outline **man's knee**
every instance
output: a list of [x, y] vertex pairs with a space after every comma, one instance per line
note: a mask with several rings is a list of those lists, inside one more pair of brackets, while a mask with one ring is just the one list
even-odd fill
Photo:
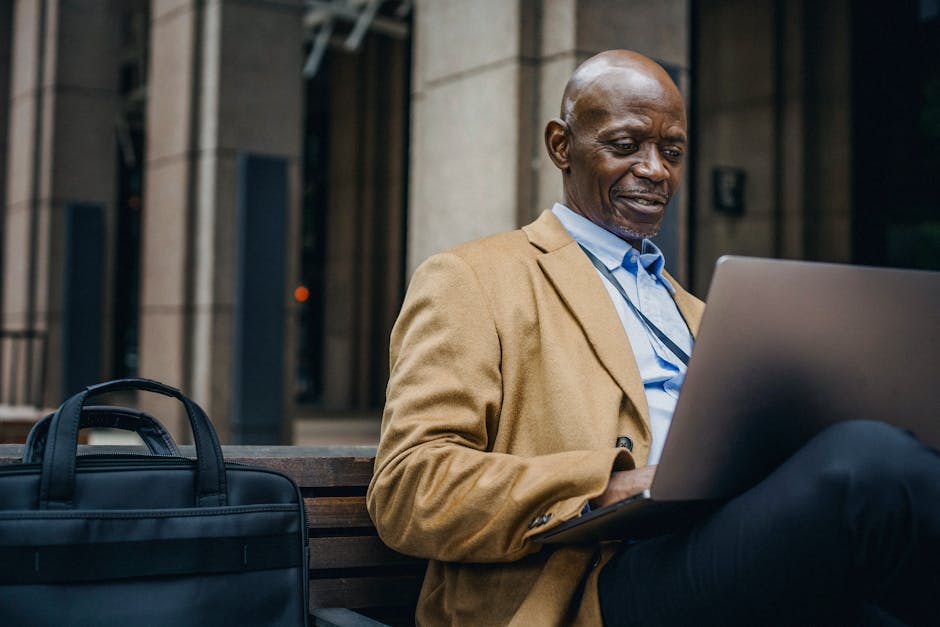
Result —
[[874, 452], [895, 447], [906, 448], [918, 442], [910, 432], [884, 422], [869, 420], [850, 420], [835, 423], [821, 431], [812, 441], [819, 441], [823, 446], [834, 447], [837, 451], [844, 449], [868, 452]]
[[894, 501], [898, 495], [897, 488], [921, 470], [917, 463], [912, 463], [912, 459], [922, 457], [926, 451], [925, 446], [907, 431], [878, 421], [858, 420], [837, 423], [820, 432], [806, 447], [812, 450], [814, 472], [817, 488], [834, 497], [848, 497], [854, 495], [864, 495], [866, 499], [883, 497]]

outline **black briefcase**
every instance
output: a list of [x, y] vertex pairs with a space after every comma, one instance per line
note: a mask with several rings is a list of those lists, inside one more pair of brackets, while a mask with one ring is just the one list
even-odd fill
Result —
[[[150, 380], [128, 379], [95, 385], [68, 399], [54, 414], [36, 424], [26, 444], [23, 463], [0, 466], [0, 625], [55, 626], [307, 625], [307, 543], [305, 513], [300, 492], [291, 479], [272, 470], [224, 462], [217, 436], [203, 410], [177, 390]], [[104, 393], [130, 389], [151, 391], [181, 400], [193, 430], [197, 459], [180, 457], [172, 439], [162, 426], [147, 414], [117, 407], [84, 407], [87, 398]], [[81, 425], [110, 426], [138, 431], [152, 455], [103, 454], [77, 456], [77, 436]]]

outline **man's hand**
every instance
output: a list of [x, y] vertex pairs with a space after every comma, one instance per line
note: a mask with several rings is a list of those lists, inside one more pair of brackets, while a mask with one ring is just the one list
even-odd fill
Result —
[[624, 499], [632, 495], [637, 494], [650, 487], [656, 469], [655, 465], [627, 471], [617, 471], [612, 473], [607, 487], [603, 493], [589, 502], [591, 508], [596, 509]]

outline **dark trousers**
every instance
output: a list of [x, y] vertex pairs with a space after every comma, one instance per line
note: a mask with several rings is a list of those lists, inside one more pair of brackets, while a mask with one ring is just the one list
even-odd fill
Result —
[[940, 625], [940, 455], [904, 431], [879, 422], [853, 421], [836, 424], [820, 433], [758, 485], [729, 502], [689, 530], [638, 542], [622, 552], [603, 569], [598, 582], [604, 625]]

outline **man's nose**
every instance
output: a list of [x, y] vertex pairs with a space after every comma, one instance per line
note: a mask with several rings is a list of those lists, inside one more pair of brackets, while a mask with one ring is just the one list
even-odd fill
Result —
[[633, 170], [634, 174], [639, 177], [648, 179], [655, 182], [660, 182], [664, 180], [668, 177], [668, 173], [656, 147], [652, 146], [637, 154], [639, 161], [634, 165]]

